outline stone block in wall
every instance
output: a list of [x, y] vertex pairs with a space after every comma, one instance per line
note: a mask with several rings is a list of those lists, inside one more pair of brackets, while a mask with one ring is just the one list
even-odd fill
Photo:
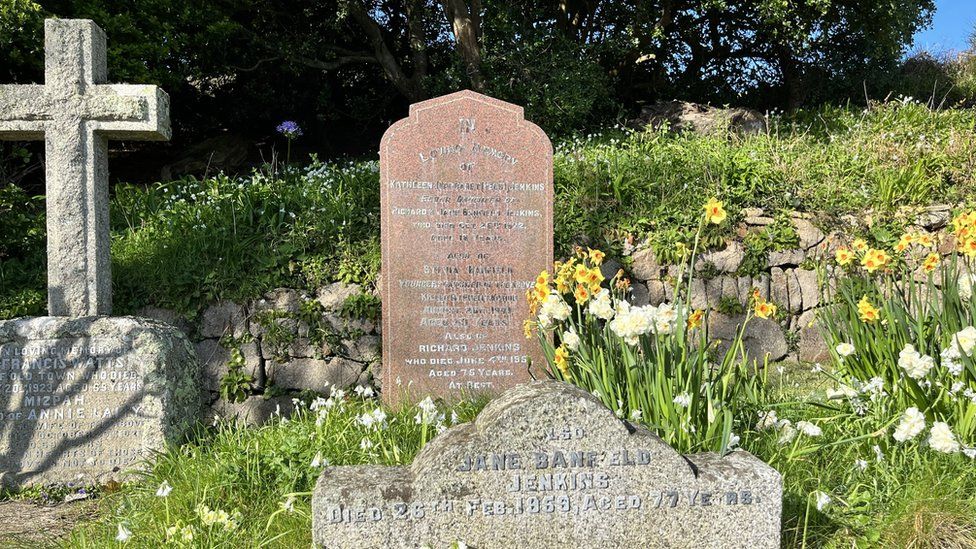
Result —
[[737, 278], [736, 283], [737, 296], [739, 303], [745, 306], [749, 304], [750, 302], [754, 285], [753, 279], [747, 276], [741, 276]]
[[812, 270], [796, 269], [795, 273], [797, 277], [802, 300], [802, 310], [809, 310], [815, 308], [819, 305], [820, 297], [819, 284], [817, 272]]
[[345, 357], [358, 362], [371, 363], [379, 360], [381, 351], [381, 341], [380, 337], [372, 335], [365, 335], [354, 340], [346, 340], [342, 341], [345, 352]]
[[702, 255], [699, 265], [711, 264], [717, 271], [725, 273], [733, 273], [737, 271], [745, 257], [745, 251], [741, 242], [735, 241], [730, 241], [724, 250], [708, 252]]
[[745, 216], [744, 222], [748, 225], [754, 227], [764, 227], [772, 224], [776, 221], [771, 217], [760, 215], [758, 216]]
[[289, 418], [295, 410], [292, 396], [280, 396], [267, 399], [261, 396], [251, 396], [241, 402], [232, 403], [222, 399], [215, 402], [211, 407], [207, 416], [202, 419], [206, 422], [212, 421], [215, 416], [227, 421], [233, 421], [243, 425], [259, 427], [278, 417]]
[[210, 306], [204, 310], [201, 320], [199, 333], [202, 338], [220, 338], [226, 336], [238, 338], [248, 333], [245, 313], [242, 306], [230, 301], [221, 301]]
[[168, 324], [175, 327], [192, 339], [195, 330], [193, 325], [181, 315], [173, 310], [151, 306], [140, 308], [134, 316], [142, 318], [147, 318]]
[[808, 310], [801, 315], [798, 320], [799, 342], [798, 357], [800, 361], [805, 362], [821, 363], [822, 364], [830, 362], [832, 358], [827, 344], [822, 335], [819, 323], [816, 319], [816, 310]]
[[752, 280], [752, 286], [758, 290], [759, 294], [763, 299], [768, 300], [770, 299], [770, 275], [767, 273], [760, 273], [759, 277]]
[[[216, 392], [220, 390], [220, 382], [229, 371], [228, 364], [231, 358], [231, 350], [222, 346], [218, 339], [207, 339], [196, 343], [194, 347], [202, 368], [202, 382], [205, 389], [209, 391]], [[244, 372], [257, 380], [262, 378], [262, 358], [254, 341], [241, 344], [240, 349], [245, 360]]]
[[925, 208], [917, 217], [917, 223], [926, 230], [931, 231], [936, 231], [941, 229], [948, 225], [951, 217], [951, 208], [949, 205], [941, 204], [939, 205], [932, 205]]
[[787, 281], [787, 288], [789, 299], [787, 309], [791, 314], [798, 314], [803, 310], [802, 297], [799, 280], [797, 276], [797, 269], [790, 269], [785, 271], [784, 271]]
[[256, 313], [270, 311], [274, 311], [292, 314], [296, 314], [300, 312], [306, 300], [305, 296], [300, 292], [296, 290], [287, 288], [278, 288], [266, 294], [262, 298], [255, 301], [252, 305], [251, 310]]
[[780, 307], [787, 308], [789, 303], [788, 277], [785, 271], [777, 267], [773, 267], [770, 272], [769, 295], [768, 299]]
[[623, 265], [618, 261], [608, 257], [599, 265], [601, 274], [605, 279], [605, 284], [609, 284], [623, 267]]
[[358, 318], [350, 319], [334, 314], [327, 313], [323, 318], [334, 331], [341, 334], [350, 333], [361, 333], [365, 334], [374, 333], [377, 327], [376, 323], [369, 319]]
[[738, 278], [731, 276], [721, 277], [721, 298], [730, 300], [741, 303], [738, 296]]
[[[628, 297], [627, 295], [628, 301], [634, 305], [639, 306], [648, 305], [650, 296], [648, 286], [640, 282], [632, 281], [630, 287]], [[658, 281], [652, 281], [655, 282], [661, 283]]]
[[333, 386], [344, 389], [356, 384], [363, 369], [361, 364], [348, 359], [337, 357], [333, 357], [326, 360], [306, 358], [294, 359], [283, 363], [275, 361], [268, 361], [267, 366], [270, 383], [279, 388], [298, 391], [306, 390], [320, 392], [326, 392]]
[[823, 232], [812, 223], [806, 219], [792, 218], [792, 222], [799, 238], [799, 247], [803, 250], [808, 250], [818, 245], [824, 240], [825, 236]]
[[689, 289], [690, 293], [690, 304], [693, 309], [706, 309], [709, 305], [705, 282], [699, 278], [695, 278], [691, 282]]
[[[657, 306], [664, 302], [665, 302], [667, 294], [670, 288], [670, 284], [659, 280], [649, 280], [646, 284], [648, 295], [647, 302], [652, 305]], [[673, 293], [673, 289], [669, 291]]]
[[337, 282], [318, 289], [316, 300], [328, 311], [339, 311], [344, 303], [349, 297], [360, 294], [362, 290], [361, 286], [357, 284], [348, 284]]
[[803, 250], [795, 249], [790, 250], [770, 251], [767, 263], [769, 267], [774, 267], [795, 266], [801, 264], [804, 260], [806, 256]]
[[[788, 346], [782, 329], [779, 324], [771, 320], [753, 317], [746, 326], [742, 341], [746, 359], [750, 362], [757, 361], [761, 364], [766, 356], [771, 362], [782, 359], [788, 353]], [[746, 315], [727, 315], [713, 311], [709, 316], [708, 321], [709, 336], [712, 341], [718, 340], [716, 347], [720, 360], [730, 350], [731, 344], [744, 320]]]
[[712, 308], [718, 307], [722, 297], [722, 287], [723, 283], [721, 277], [704, 280], [705, 298], [707, 307]]
[[261, 349], [262, 355], [267, 358], [271, 358], [278, 354], [292, 358], [322, 358], [333, 354], [333, 350], [327, 342], [317, 344], [307, 337], [298, 337], [288, 343], [283, 345], [281, 349], [275, 349], [267, 342], [262, 339]]
[[654, 250], [649, 246], [639, 250], [633, 254], [630, 270], [634, 277], [641, 280], [655, 280], [661, 278], [661, 266], [657, 260]]

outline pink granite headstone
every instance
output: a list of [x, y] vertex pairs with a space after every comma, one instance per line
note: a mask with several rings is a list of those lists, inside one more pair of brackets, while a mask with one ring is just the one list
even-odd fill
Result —
[[383, 351], [383, 395], [388, 403], [419, 400], [429, 395], [452, 398], [486, 392], [494, 393], [530, 380], [529, 357], [536, 373], [545, 360], [538, 342], [524, 337], [523, 322], [528, 316], [525, 293], [540, 272], [551, 266], [553, 250], [552, 213], [553, 199], [551, 142], [539, 127], [523, 119], [523, 108], [470, 91], [463, 91], [412, 105], [409, 117], [394, 124], [383, 136], [380, 154], [381, 188]]

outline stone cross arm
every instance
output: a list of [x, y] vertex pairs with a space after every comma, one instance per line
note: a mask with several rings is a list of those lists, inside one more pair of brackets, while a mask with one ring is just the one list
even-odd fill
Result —
[[48, 310], [52, 316], [111, 315], [111, 293], [108, 170], [108, 140], [168, 140], [171, 135], [168, 94], [154, 85], [107, 84], [106, 36], [93, 21], [50, 19], [45, 21], [45, 84], [0, 85], [0, 140], [45, 140], [48, 253]]
[[54, 130], [61, 118], [73, 118], [78, 123], [85, 123], [89, 130], [111, 140], [165, 141], [172, 137], [168, 117], [169, 97], [162, 89], [152, 85], [103, 84], [88, 87], [86, 94], [70, 98], [67, 103], [54, 96], [45, 85], [0, 85], [0, 140], [13, 140], [18, 141], [43, 140], [46, 129]]

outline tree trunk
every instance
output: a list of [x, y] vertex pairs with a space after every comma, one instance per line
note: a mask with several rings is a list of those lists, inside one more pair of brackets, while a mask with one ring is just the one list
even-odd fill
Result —
[[446, 17], [451, 25], [454, 36], [462, 57], [472, 89], [479, 92], [484, 92], [484, 83], [481, 68], [481, 52], [479, 43], [480, 27], [480, 0], [472, 0], [470, 8], [463, 0], [441, 0]]
[[[381, 27], [369, 14], [358, 0], [348, 1], [349, 14], [365, 33], [372, 47], [374, 56], [383, 69], [386, 76], [402, 95], [412, 102], [416, 102], [427, 98], [422, 83], [422, 76], [418, 77], [416, 71], [413, 78], [407, 76], [384, 40]], [[411, 24], [411, 43], [414, 41], [413, 29]], [[424, 73], [426, 69], [425, 61], [422, 66]], [[426, 58], [426, 52], [424, 52], [424, 61]], [[419, 68], [415, 66], [415, 71]]]

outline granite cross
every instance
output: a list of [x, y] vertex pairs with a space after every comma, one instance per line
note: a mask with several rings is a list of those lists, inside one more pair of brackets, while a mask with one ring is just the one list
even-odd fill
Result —
[[0, 85], [0, 140], [45, 140], [48, 258], [48, 314], [55, 316], [111, 315], [111, 287], [107, 143], [108, 139], [167, 140], [171, 136], [168, 95], [154, 85], [107, 85], [105, 33], [93, 21], [48, 19], [45, 23], [45, 85]]

